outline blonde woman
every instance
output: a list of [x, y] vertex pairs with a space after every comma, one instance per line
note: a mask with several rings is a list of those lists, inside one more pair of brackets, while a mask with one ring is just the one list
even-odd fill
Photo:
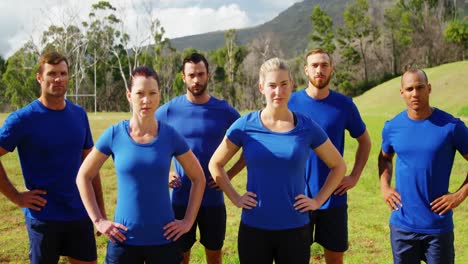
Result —
[[[280, 59], [274, 58], [267, 61], [261, 66], [259, 76], [259, 90], [265, 97], [266, 105], [264, 109], [244, 115], [229, 128], [224, 139], [214, 154], [208, 167], [215, 181], [237, 207], [243, 208], [238, 239], [238, 250], [240, 263], [273, 263], [304, 264], [309, 263], [310, 251], [309, 211], [318, 209], [338, 185], [344, 175], [346, 167], [342, 157], [330, 141], [325, 133], [315, 122], [303, 115], [288, 110], [288, 101], [294, 85], [287, 63]], [[313, 199], [306, 196], [305, 165], [311, 149], [330, 167], [329, 177], [320, 192]], [[242, 196], [234, 189], [229, 180], [224, 167], [242, 146], [248, 173], [246, 191]]]

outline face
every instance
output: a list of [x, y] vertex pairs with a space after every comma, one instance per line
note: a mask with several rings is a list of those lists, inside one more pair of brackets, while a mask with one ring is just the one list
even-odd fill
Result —
[[132, 106], [133, 112], [138, 114], [142, 116], [154, 116], [155, 112], [159, 106], [160, 100], [160, 94], [159, 87], [156, 80], [152, 77], [136, 76], [133, 80], [131, 91], [127, 91], [127, 98]]
[[333, 72], [333, 68], [330, 62], [330, 59], [328, 55], [323, 53], [317, 53], [311, 55], [307, 57], [307, 64], [304, 69], [307, 76], [309, 80], [310, 84], [319, 89], [323, 89], [327, 87], [330, 81]]
[[183, 80], [186, 86], [188, 91], [195, 97], [203, 95], [206, 91], [207, 86], [208, 82], [210, 76], [206, 69], [204, 62], [200, 61], [200, 62], [196, 64], [192, 63], [185, 63], [184, 68], [183, 76]]
[[405, 101], [407, 108], [417, 112], [426, 110], [430, 107], [429, 104], [429, 95], [431, 91], [431, 86], [424, 77], [422, 73], [418, 72], [417, 73], [407, 72], [402, 78], [402, 86], [400, 89], [400, 95]]
[[64, 97], [67, 90], [68, 80], [69, 76], [68, 75], [68, 69], [67, 65], [65, 61], [61, 61], [60, 63], [55, 65], [53, 64], [44, 64], [42, 73], [37, 73], [36, 78], [39, 83], [41, 87], [41, 96], [50, 97], [58, 97], [56, 98]]
[[265, 97], [268, 106], [269, 105], [275, 107], [287, 106], [289, 98], [291, 94], [294, 83], [290, 78], [288, 71], [284, 70], [277, 70], [275, 71], [270, 71], [265, 74], [263, 83], [259, 84], [260, 91]]

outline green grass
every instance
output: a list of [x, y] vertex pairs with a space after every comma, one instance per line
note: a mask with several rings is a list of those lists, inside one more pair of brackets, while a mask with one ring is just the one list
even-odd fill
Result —
[[[390, 212], [380, 195], [377, 168], [377, 155], [381, 144], [380, 133], [385, 121], [404, 109], [404, 103], [399, 96], [399, 79], [394, 79], [369, 91], [355, 100], [367, 125], [373, 144], [369, 161], [357, 186], [349, 192], [349, 235], [350, 247], [345, 256], [345, 263], [392, 263], [389, 237], [388, 220]], [[433, 91], [431, 95], [431, 104], [458, 116], [461, 108], [464, 118], [468, 117], [466, 106], [466, 98], [468, 98], [468, 79], [465, 75], [468, 71], [468, 62], [459, 62], [441, 66], [427, 70]], [[28, 240], [22, 212], [4, 197], [0, 194], [0, 255], [0, 263], [28, 263]], [[465, 234], [468, 234], [468, 226], [465, 221], [468, 217], [468, 201], [455, 208], [454, 218], [455, 226], [455, 237], [456, 263], [461, 263], [468, 258], [468, 239]], [[227, 201], [228, 224], [224, 252], [224, 263], [238, 263], [237, 254], [237, 233], [241, 209], [233, 207], [231, 202]], [[108, 160], [101, 171], [105, 199], [109, 219], [113, 215], [116, 199], [116, 181], [112, 161]], [[130, 118], [130, 113], [90, 113], [89, 118], [95, 141], [106, 128], [120, 120]], [[24, 189], [22, 177], [17, 155], [14, 153], [3, 156], [1, 160], [10, 178], [19, 189]], [[456, 191], [461, 184], [468, 170], [467, 163], [458, 153], [452, 172], [450, 191]], [[356, 142], [347, 136], [346, 140], [345, 159], [350, 169], [356, 147]], [[192, 250], [192, 263], [204, 263], [204, 250], [197, 242]], [[325, 263], [322, 249], [314, 243], [312, 247], [312, 258], [311, 263]], [[98, 237], [98, 246], [99, 264], [104, 262], [107, 239], [103, 237]], [[239, 190], [245, 190], [246, 173], [244, 169], [233, 181], [234, 186]], [[7, 114], [0, 114], [0, 123], [2, 123]]]

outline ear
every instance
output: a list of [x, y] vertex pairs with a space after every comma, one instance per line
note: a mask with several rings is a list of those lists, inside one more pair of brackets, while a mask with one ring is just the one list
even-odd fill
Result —
[[260, 93], [264, 94], [264, 91], [263, 86], [260, 82], [258, 85], [258, 90], [259, 88]]
[[36, 74], [36, 79], [38, 82], [40, 84], [42, 80], [42, 78], [41, 74], [37, 73]]
[[307, 65], [305, 66], [304, 67], [304, 71], [306, 76], [310, 75], [308, 73], [308, 69]]
[[186, 82], [184, 72], [182, 72], [181, 75], [182, 75], [182, 79], [184, 83]]
[[403, 99], [404, 95], [403, 97], [404, 92], [403, 88], [400, 88], [400, 95]]
[[428, 91], [430, 95], [432, 89], [431, 87], [431, 84], [429, 83], [427, 85], [428, 87]]
[[131, 103], [131, 93], [127, 88], [126, 92], [126, 96], [129, 103]]

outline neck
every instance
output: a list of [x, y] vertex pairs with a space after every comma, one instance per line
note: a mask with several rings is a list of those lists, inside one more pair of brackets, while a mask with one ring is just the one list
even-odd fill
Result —
[[306, 89], [306, 93], [311, 97], [314, 99], [320, 100], [326, 98], [329, 94], [330, 93], [328, 84], [325, 88], [320, 89], [314, 86], [309, 82], [309, 86]]
[[427, 118], [432, 114], [434, 110], [432, 107], [428, 106], [428, 107], [419, 111], [416, 111], [411, 109], [407, 109], [407, 113], [409, 118], [413, 120], [423, 120]]
[[203, 93], [203, 94], [196, 96], [195, 96], [190, 92], [188, 91], [186, 94], [186, 99], [192, 103], [197, 104], [202, 104], [207, 103], [210, 99], [211, 96], [206, 92]]
[[284, 120], [290, 119], [292, 117], [292, 113], [287, 107], [281, 108], [275, 108], [267, 106], [267, 107], [263, 109], [262, 113], [262, 117], [269, 120], [273, 121]]
[[156, 133], [156, 128], [157, 124], [156, 119], [152, 116], [144, 117], [140, 117], [135, 115], [134, 114], [130, 120], [130, 127], [131, 131], [132, 131], [139, 134], [145, 134], [149, 133], [153, 134]]
[[46, 108], [54, 110], [61, 110], [65, 108], [66, 104], [66, 103], [63, 97], [48, 97], [41, 95], [38, 99]]

